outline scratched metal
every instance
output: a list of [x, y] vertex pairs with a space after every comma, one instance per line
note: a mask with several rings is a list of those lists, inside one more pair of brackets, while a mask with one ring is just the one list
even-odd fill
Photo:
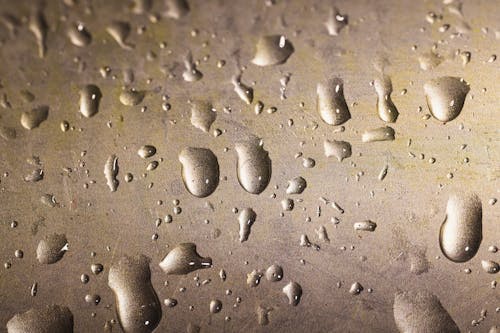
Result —
[[[99, 332], [105, 329], [120, 333], [114, 296], [108, 285], [108, 269], [124, 255], [143, 254], [151, 258], [152, 283], [162, 305], [163, 316], [156, 332], [184, 332], [190, 323], [206, 332], [398, 332], [392, 311], [396, 291], [426, 290], [436, 295], [462, 332], [487, 332], [500, 322], [498, 276], [484, 272], [480, 260], [500, 260], [498, 254], [487, 251], [489, 246], [500, 246], [498, 199], [500, 167], [499, 103], [499, 62], [491, 56], [500, 54], [500, 2], [493, 0], [463, 1], [463, 19], [441, 0], [334, 1], [341, 15], [348, 15], [348, 25], [333, 37], [324, 26], [333, 4], [328, 1], [189, 1], [190, 12], [179, 20], [163, 16], [165, 2], [156, 0], [148, 12], [134, 15], [130, 1], [46, 1], [42, 6], [48, 25], [46, 57], [39, 58], [35, 37], [27, 26], [34, 1], [2, 1], [0, 11], [17, 18], [16, 33], [10, 33], [6, 23], [0, 26], [0, 94], [2, 98], [0, 125], [15, 129], [16, 137], [0, 138], [0, 261], [0, 331], [6, 331], [6, 322], [17, 313], [54, 304], [68, 306], [74, 316], [74, 332]], [[439, 248], [439, 233], [450, 193], [476, 192], [483, 205], [483, 239], [477, 254], [466, 263], [448, 261]], [[235, 143], [252, 135], [262, 139], [272, 161], [271, 182], [260, 195], [247, 193], [238, 183]], [[187, 146], [210, 148], [219, 160], [220, 182], [214, 193], [205, 198], [194, 197], [184, 187], [178, 153]], [[460, 76], [471, 86], [462, 113], [446, 125], [430, 116], [424, 93], [423, 83], [441, 76]], [[316, 85], [336, 76], [342, 79], [351, 117], [340, 131], [322, 121], [316, 107]], [[364, 131], [387, 125], [377, 116], [377, 94], [370, 82], [381, 77], [380, 68], [392, 79], [392, 99], [399, 112], [393, 141], [362, 143]], [[180, 242], [194, 242], [202, 256], [212, 257], [213, 267], [181, 276], [167, 276], [158, 265], [170, 249]], [[295, 50], [283, 64], [261, 68], [251, 63], [260, 35], [285, 35]], [[41, 265], [35, 256], [38, 242], [51, 233], [66, 234], [69, 251], [56, 264]], [[191, 125], [191, 100], [210, 100], [218, 115], [207, 133]], [[98, 113], [87, 119], [78, 112], [81, 87], [94, 83], [103, 92]], [[247, 286], [247, 274], [274, 264], [284, 267], [284, 280], [270, 283], [264, 276], [256, 288]], [[145, 92], [144, 100], [136, 106], [123, 106], [120, 99], [126, 69], [133, 70], [135, 81], [128, 86]], [[127, 40], [135, 48], [123, 49], [105, 30], [113, 19], [129, 22], [132, 30]], [[48, 119], [29, 131], [21, 127], [21, 114], [40, 105], [49, 105]], [[324, 155], [324, 140], [350, 141], [353, 155], [341, 161]], [[93, 37], [89, 46], [77, 47], [67, 37], [68, 27], [81, 21]], [[246, 242], [240, 242], [238, 213], [249, 206], [258, 215]], [[111, 193], [103, 173], [105, 162], [113, 154], [119, 158], [118, 189]], [[254, 89], [254, 102], [248, 106], [233, 90], [232, 78], [244, 66], [240, 81]], [[190, 83], [183, 79], [184, 62], [189, 50], [203, 78]], [[303, 292], [299, 305], [291, 306], [281, 289], [292, 280], [300, 284]], [[420, 68], [418, 57], [430, 52], [434, 43], [442, 62], [426, 72]], [[299, 176], [305, 177], [308, 186], [302, 194], [286, 195], [287, 181]], [[257, 306], [271, 307], [268, 326], [258, 324]], [[369, 219], [378, 225], [373, 232], [355, 230], [352, 225]], [[136, 152], [144, 145], [155, 145], [157, 154], [144, 160]], [[43, 180], [33, 183], [22, 180], [37, 167], [43, 169]], [[415, 260], [427, 260], [429, 265], [418, 275], [410, 268]], [[280, 98], [280, 79], [290, 73], [284, 99]], [[299, 246], [303, 233], [320, 249]], [[222, 301], [222, 311], [211, 314], [210, 303], [216, 299]], [[294, 198], [294, 210], [283, 211], [281, 200]], [[84, 301], [87, 293], [101, 296], [98, 306]], [[52, 193], [57, 203], [53, 208], [39, 198]], [[317, 232], [324, 225], [331, 242], [320, 241]], [[355, 281], [365, 288], [356, 296], [348, 292]], [[94, 276], [90, 267], [97, 262], [104, 266], [103, 272]], [[471, 31], [456, 35], [460, 22], [467, 22]], [[425, 19], [430, 11], [443, 16], [431, 24]], [[173, 221], [156, 226], [155, 220], [173, 214]], [[304, 168], [302, 158], [314, 158], [315, 168]], [[174, 308], [162, 304], [165, 298], [175, 298], [179, 302]], [[263, 113], [256, 115], [253, 109], [258, 100], [264, 103]], [[41, 167], [26, 163], [33, 156], [40, 157]], [[146, 170], [149, 161], [160, 161], [156, 170]], [[470, 62], [463, 66], [464, 51], [472, 52]], [[178, 199], [182, 212], [175, 215], [173, 201]], [[87, 285], [79, 281], [82, 273], [91, 276]], [[99, 71], [107, 65], [111, 71], [106, 78]], [[35, 297], [29, 291], [35, 281], [38, 287]], [[219, 279], [219, 270], [226, 270], [227, 280]], [[69, 131], [60, 130], [63, 121], [69, 122]], [[127, 173], [134, 174], [131, 182], [124, 181]], [[14, 255], [19, 249], [25, 253], [22, 259]], [[34, 101], [27, 97], [23, 90], [33, 93]], [[335, 201], [343, 213], [331, 206]], [[379, 180], [385, 165], [387, 174]]]

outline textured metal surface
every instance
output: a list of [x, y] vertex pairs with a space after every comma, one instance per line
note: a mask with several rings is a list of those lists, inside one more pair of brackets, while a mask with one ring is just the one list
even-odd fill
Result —
[[[165, 16], [166, 4], [156, 0], [147, 12], [136, 14], [128, 1], [48, 1], [40, 5], [48, 25], [45, 56], [41, 58], [29, 21], [37, 2], [1, 0], [3, 24], [0, 28], [0, 93], [2, 97], [0, 151], [0, 258], [5, 265], [0, 271], [0, 332], [13, 315], [51, 304], [66, 305], [74, 315], [74, 332], [122, 331], [117, 318], [115, 296], [108, 284], [109, 269], [125, 255], [150, 257], [151, 281], [162, 305], [162, 317], [156, 332], [185, 332], [190, 323], [201, 327], [201, 332], [398, 332], [392, 308], [398, 291], [427, 291], [435, 295], [462, 332], [487, 332], [500, 322], [498, 274], [487, 274], [480, 260], [500, 260], [488, 247], [500, 245], [498, 190], [500, 170], [499, 72], [500, 2], [496, 0], [464, 1], [460, 16], [457, 10], [458, 1], [338, 1], [334, 4], [349, 22], [333, 37], [325, 25], [333, 4], [325, 1], [189, 1], [190, 12], [178, 19]], [[447, 259], [440, 249], [439, 236], [450, 194], [474, 191], [482, 203], [482, 241], [476, 256], [461, 264]], [[444, 76], [462, 77], [470, 87], [463, 109], [456, 118], [444, 124], [430, 115], [423, 86], [427, 81]], [[261, 138], [272, 164], [271, 182], [259, 195], [246, 192], [238, 180], [236, 143]], [[211, 194], [194, 186], [195, 197], [184, 187], [179, 155], [185, 147], [209, 148], [218, 159], [219, 184]], [[317, 109], [316, 85], [337, 77], [343, 81], [343, 93], [352, 118], [339, 126], [326, 125]], [[184, 275], [167, 275], [158, 264], [178, 243], [193, 242], [201, 256], [211, 258], [214, 266]], [[252, 63], [260, 36], [286, 36], [294, 50], [282, 64], [261, 67]], [[41, 264], [37, 258], [38, 242], [53, 233], [66, 235], [69, 250], [55, 264]], [[385, 74], [392, 82], [391, 100], [399, 112], [395, 123], [385, 124], [376, 110]], [[102, 94], [96, 115], [91, 108], [79, 114], [81, 90], [88, 83], [98, 86]], [[248, 286], [247, 273], [264, 271], [274, 263], [283, 268], [284, 279], [270, 283], [264, 275], [256, 288]], [[22, 113], [40, 106], [49, 106], [47, 119], [29, 131], [22, 121]], [[131, 23], [131, 32], [122, 48], [105, 29], [115, 20]], [[388, 125], [395, 129], [394, 141], [362, 142], [363, 132]], [[216, 108], [216, 120], [208, 121], [201, 115], [191, 124], [191, 101], [204, 101]], [[249, 207], [257, 214], [247, 240], [241, 242], [239, 213]], [[298, 306], [292, 306], [282, 290], [291, 280], [300, 284], [303, 293]], [[92, 37], [72, 44], [67, 30], [80, 21]], [[253, 88], [253, 103], [248, 106], [234, 89], [238, 73], [242, 83]], [[202, 78], [190, 83], [183, 74], [189, 51]], [[308, 182], [303, 194], [286, 194], [287, 182], [300, 175]], [[156, 155], [144, 159], [137, 152], [144, 144], [156, 147]], [[333, 140], [350, 142], [353, 155], [338, 152]], [[136, 106], [136, 96], [119, 97], [130, 87], [146, 94]], [[419, 61], [424, 53], [439, 65], [424, 71]], [[42, 181], [24, 181], [27, 175], [37, 169], [43, 169]], [[118, 185], [113, 193], [115, 168], [113, 154], [118, 158]], [[93, 275], [91, 264], [103, 264], [103, 272]], [[178, 300], [175, 308], [162, 304], [168, 297]], [[356, 281], [364, 287], [358, 295], [350, 288]], [[261, 115], [254, 112], [258, 100], [264, 104]], [[267, 326], [261, 314], [271, 307]], [[81, 274], [89, 274], [89, 283], [81, 283]], [[228, 275], [224, 282], [218, 275], [222, 268]], [[26, 161], [34, 156], [40, 158], [40, 164]], [[438, 58], [429, 55], [434, 44]], [[102, 172], [109, 157], [107, 176]], [[9, 31], [9, 22], [14, 22], [15, 31]], [[36, 296], [30, 290], [36, 281]], [[91, 304], [97, 294], [100, 304]], [[17, 20], [6, 20], [6, 12]]]

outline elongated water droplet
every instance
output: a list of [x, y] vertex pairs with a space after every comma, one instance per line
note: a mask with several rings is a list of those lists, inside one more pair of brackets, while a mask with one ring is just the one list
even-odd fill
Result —
[[252, 63], [259, 66], [268, 66], [281, 64], [287, 61], [287, 60], [294, 51], [293, 46], [290, 41], [283, 36], [277, 35], [261, 36], [257, 42], [255, 56], [252, 60]]
[[365, 221], [354, 223], [354, 228], [355, 230], [364, 231], [368, 231], [372, 232], [376, 230], [377, 224], [374, 222], [369, 220], [365, 220]]
[[33, 110], [23, 112], [21, 116], [21, 123], [23, 127], [29, 130], [36, 128], [43, 122], [48, 118], [49, 106], [43, 105], [32, 109]]
[[67, 33], [68, 37], [73, 45], [80, 47], [84, 47], [90, 44], [92, 40], [92, 37], [90, 33], [85, 27], [83, 24], [79, 23], [75, 24], [71, 24], [71, 25], [68, 29]]
[[432, 115], [438, 120], [442, 122], [448, 122], [456, 118], [461, 112], [467, 95], [470, 89], [466, 82], [456, 77], [441, 77], [429, 81], [424, 84], [424, 90], [426, 97], [428, 106]]
[[31, 309], [23, 313], [17, 314], [7, 322], [7, 329], [8, 333], [25, 333], [29, 332], [38, 333], [47, 333], [51, 332], [66, 333], [73, 333], [74, 323], [73, 315], [67, 306], [50, 305], [43, 308]]
[[236, 143], [235, 148], [238, 156], [237, 169], [238, 180], [241, 186], [248, 192], [254, 194], [260, 194], [266, 188], [270, 181], [272, 169], [271, 164], [271, 160], [267, 151], [265, 151], [262, 145], [256, 140], [251, 140], [244, 142]]
[[67, 249], [68, 242], [64, 234], [50, 234], [40, 241], [36, 250], [37, 256], [38, 261], [42, 264], [53, 264], [57, 262], [62, 259]]
[[430, 333], [460, 333], [459, 329], [454, 321], [435, 295], [425, 291], [413, 292], [400, 292], [395, 295], [393, 310], [395, 322], [398, 329], [401, 333], [419, 333], [423, 332]]
[[252, 225], [253, 225], [256, 220], [257, 215], [256, 214], [251, 208], [244, 208], [240, 213], [238, 217], [239, 223], [239, 238], [240, 242], [242, 242], [247, 241], [250, 234]]
[[241, 74], [238, 74], [233, 76], [231, 81], [234, 87], [234, 90], [240, 98], [241, 99], [247, 104], [251, 104], [253, 100], [253, 88], [250, 87], [241, 82]]
[[110, 267], [108, 278], [108, 284], [114, 293], [116, 302], [116, 310], [119, 322], [125, 333], [145, 333], [152, 332], [158, 325], [162, 316], [161, 304], [151, 282], [151, 273], [149, 265], [150, 259], [144, 255], [140, 255], [135, 257], [124, 256], [116, 263]]
[[188, 82], [194, 82], [200, 80], [203, 76], [203, 74], [197, 69], [196, 65], [193, 60], [192, 55], [193, 54], [189, 51], [186, 56], [184, 60], [185, 70], [182, 75], [184, 80]]
[[209, 257], [201, 257], [197, 252], [195, 243], [182, 243], [174, 247], [160, 263], [160, 267], [166, 274], [177, 275], [184, 275], [199, 269], [208, 268], [212, 267], [212, 259]]
[[99, 88], [96, 85], [90, 84], [84, 86], [80, 91], [80, 113], [84, 116], [88, 118], [94, 116], [98, 112], [99, 108], [100, 99], [102, 98], [102, 94]]
[[127, 42], [126, 40], [130, 34], [131, 28], [129, 23], [122, 21], [114, 21], [105, 29], [111, 36], [119, 45], [121, 48], [129, 50], [135, 47], [133, 44]]
[[362, 142], [366, 142], [387, 141], [393, 141], [395, 138], [395, 133], [394, 129], [388, 126], [384, 126], [386, 127], [381, 127], [365, 131], [362, 136]]
[[351, 117], [343, 92], [343, 81], [339, 78], [334, 78], [322, 83], [317, 84], [317, 108], [322, 120], [329, 125], [340, 125], [348, 121]]
[[201, 198], [206, 197], [213, 193], [219, 184], [219, 166], [217, 158], [211, 150], [203, 148], [197, 148], [189, 147], [182, 150], [179, 156], [179, 160], [182, 165], [182, 179], [187, 190], [193, 195]]
[[301, 299], [302, 293], [302, 289], [301, 285], [296, 282], [291, 281], [282, 289], [283, 293], [288, 297], [289, 303], [290, 304], [294, 306], [298, 305]]
[[374, 83], [374, 85], [377, 95], [377, 106], [378, 114], [380, 119], [386, 122], [393, 123], [397, 120], [399, 113], [391, 98], [391, 94], [393, 90], [391, 78], [385, 75], [381, 79], [377, 78]]
[[48, 26], [46, 20], [42, 11], [40, 10], [35, 10], [31, 15], [29, 21], [29, 28], [35, 37], [38, 49], [38, 53], [40, 58], [44, 57], [47, 49], [46, 42], [48, 30]]
[[476, 194], [470, 194], [464, 193], [462, 194], [455, 194], [451, 195], [448, 201], [446, 211], [446, 216], [440, 230], [439, 240], [441, 249], [444, 255], [449, 259], [455, 262], [465, 262], [471, 259], [477, 252], [482, 240], [482, 202]]
[[326, 157], [333, 157], [337, 158], [340, 162], [344, 159], [350, 157], [352, 154], [351, 146], [350, 142], [333, 140], [334, 141], [325, 140], [324, 143], [324, 153]]
[[107, 184], [111, 192], [115, 192], [116, 191], [119, 184], [119, 179], [118, 181], [117, 176], [119, 171], [118, 162], [118, 158], [114, 155], [110, 155], [107, 160], [104, 167], [104, 173]]

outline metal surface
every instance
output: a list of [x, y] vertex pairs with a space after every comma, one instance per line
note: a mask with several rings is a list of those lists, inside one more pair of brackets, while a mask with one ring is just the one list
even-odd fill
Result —
[[[144, 13], [134, 13], [134, 4], [126, 1], [1, 1], [0, 10], [16, 18], [15, 32], [9, 32], [5, 14], [0, 29], [0, 95], [4, 95], [0, 116], [3, 134], [0, 138], [0, 258], [5, 265], [0, 272], [0, 332], [15, 314], [53, 304], [68, 306], [74, 316], [74, 332], [123, 331], [117, 321], [115, 294], [108, 285], [108, 271], [125, 255], [143, 254], [150, 258], [151, 282], [162, 305], [162, 318], [155, 332], [183, 332], [197, 324], [203, 332], [398, 332], [392, 309], [397, 291], [427, 291], [435, 295], [462, 332], [487, 332], [500, 322], [499, 274], [487, 274], [480, 261], [500, 259], [489, 247], [500, 246], [498, 190], [500, 170], [499, 74], [500, 2], [496, 0], [465, 1], [460, 13], [458, 1], [338, 1], [334, 4], [349, 23], [333, 37], [326, 26], [333, 4], [325, 1], [189, 1], [189, 13], [177, 19], [165, 15], [168, 2], [157, 1]], [[438, 242], [450, 195], [474, 191], [482, 203], [482, 241], [475, 257], [463, 263], [452, 262], [443, 253]], [[444, 76], [462, 77], [470, 87], [462, 112], [445, 124], [430, 115], [423, 86], [427, 81]], [[260, 194], [251, 194], [239, 184], [237, 143], [255, 137], [261, 139], [273, 167], [270, 182]], [[195, 196], [184, 187], [179, 156], [185, 147], [209, 148], [218, 159], [219, 184], [210, 195], [194, 187]], [[339, 76], [351, 118], [338, 127], [325, 124], [317, 109], [317, 84]], [[167, 275], [158, 264], [178, 243], [193, 242], [201, 256], [212, 258], [213, 267], [181, 275]], [[284, 35], [294, 48], [284, 63], [262, 67], [252, 63], [260, 36]], [[54, 233], [66, 235], [69, 250], [54, 264], [42, 264], [36, 259], [39, 241]], [[400, 113], [394, 124], [380, 120], [376, 105], [385, 74], [392, 82], [391, 100]], [[30, 29], [30, 15], [39, 4], [48, 24], [45, 56], [41, 59], [35, 35]], [[90, 109], [80, 114], [80, 90], [89, 83], [98, 86], [102, 94], [96, 115]], [[47, 119], [29, 131], [22, 126], [22, 113], [44, 105], [49, 107]], [[217, 112], [214, 123], [201, 117], [191, 124], [192, 101], [208, 101]], [[394, 141], [362, 142], [363, 132], [388, 125], [395, 129]], [[130, 23], [132, 32], [121, 47], [106, 29], [115, 19]], [[264, 275], [256, 287], [251, 287], [253, 270], [263, 272], [274, 263], [283, 268], [283, 280], [271, 283]], [[240, 235], [240, 212], [249, 207], [257, 214], [249, 234]], [[71, 42], [67, 29], [81, 21], [92, 40], [80, 39], [80, 47]], [[303, 288], [299, 305], [291, 305], [282, 289], [292, 280]], [[286, 194], [287, 182], [301, 175], [308, 183], [302, 194]], [[241, 83], [253, 88], [253, 103], [248, 106], [235, 90], [239, 73]], [[324, 147], [325, 140], [350, 142], [353, 156], [344, 156], [332, 146]], [[137, 106], [132, 95], [123, 103], [122, 90], [132, 88], [146, 94]], [[103, 171], [107, 160], [115, 154], [118, 162], [117, 187], [113, 193], [114, 158], [110, 160], [106, 178]], [[37, 169], [43, 169], [43, 179], [34, 183], [23, 179]], [[423, 71], [424, 53], [439, 65]], [[154, 157], [137, 151], [146, 144], [157, 149]], [[94, 275], [91, 264], [103, 264], [103, 272]], [[168, 297], [178, 301], [174, 308], [163, 304]], [[254, 113], [257, 101], [264, 103], [262, 114]], [[261, 317], [270, 308], [268, 325]], [[81, 274], [89, 275], [88, 283], [81, 283]], [[222, 269], [226, 272], [225, 282], [218, 275]]]

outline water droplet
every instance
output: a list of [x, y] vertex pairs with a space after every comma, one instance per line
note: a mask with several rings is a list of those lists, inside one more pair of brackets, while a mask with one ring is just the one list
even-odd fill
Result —
[[354, 223], [354, 229], [357, 230], [364, 231], [368, 231], [372, 232], [376, 230], [377, 224], [374, 222], [369, 220], [365, 220], [365, 221]]
[[395, 138], [395, 133], [394, 129], [388, 126], [384, 126], [386, 127], [381, 127], [365, 131], [362, 136], [362, 142], [366, 142], [387, 141], [393, 141]]
[[438, 333], [460, 333], [459, 329], [454, 321], [435, 295], [425, 291], [417, 292], [402, 292], [396, 293], [393, 308], [396, 325], [401, 333], [417, 333], [421, 332]]
[[129, 23], [122, 21], [114, 21], [105, 29], [111, 36], [119, 45], [121, 48], [129, 50], [135, 47], [133, 44], [126, 42], [126, 40], [130, 34], [131, 28]]
[[188, 14], [190, 10], [187, 0], [167, 0], [165, 1], [167, 9], [164, 14], [166, 16], [175, 19], [179, 19]]
[[481, 201], [477, 195], [473, 194], [455, 194], [450, 196], [447, 205], [445, 219], [441, 227], [439, 236], [440, 246], [443, 253], [447, 258], [455, 262], [465, 262], [471, 259], [477, 252], [482, 240], [482, 206]]
[[256, 309], [257, 319], [258, 324], [262, 326], [268, 325], [269, 323], [269, 312], [273, 310], [273, 308], [271, 307], [263, 307], [262, 305], [258, 305]]
[[298, 305], [301, 299], [302, 295], [302, 289], [301, 285], [296, 282], [295, 282], [290, 281], [282, 290], [282, 292], [288, 297], [289, 303], [290, 304], [294, 306]]
[[328, 33], [331, 36], [335, 36], [339, 35], [340, 31], [348, 24], [348, 16], [346, 15], [341, 15], [337, 8], [335, 7], [334, 7], [330, 9], [328, 18], [326, 22], [324, 23]]
[[253, 270], [251, 273], [247, 274], [247, 285], [253, 288], [257, 287], [260, 283], [260, 281], [263, 275], [263, 273], [257, 270]]
[[235, 148], [238, 156], [237, 169], [238, 180], [241, 186], [248, 192], [254, 194], [260, 194], [266, 188], [270, 181], [272, 172], [271, 163], [268, 152], [264, 150], [263, 145], [259, 144], [257, 140], [251, 140], [249, 141], [236, 143]]
[[49, 305], [43, 308], [32, 308], [26, 312], [17, 314], [8, 321], [6, 326], [8, 333], [37, 332], [50, 332], [73, 333], [74, 323], [73, 315], [68, 307], [56, 305]]
[[92, 117], [98, 112], [100, 100], [102, 98], [102, 94], [99, 88], [96, 85], [90, 84], [84, 86], [80, 91], [80, 111], [82, 115], [88, 118]]
[[238, 217], [239, 225], [239, 238], [240, 242], [242, 242], [247, 241], [250, 234], [252, 225], [253, 225], [256, 220], [257, 215], [256, 214], [251, 208], [244, 208], [240, 213]]
[[304, 178], [299, 176], [288, 181], [286, 192], [288, 194], [300, 194], [304, 191], [307, 186], [307, 182]]
[[456, 118], [461, 112], [467, 95], [470, 89], [466, 82], [456, 77], [441, 77], [429, 81], [424, 84], [424, 90], [426, 97], [428, 106], [431, 113], [436, 119], [442, 122], [448, 122]]
[[494, 274], [498, 273], [499, 269], [500, 269], [500, 265], [496, 262], [489, 260], [482, 260], [481, 263], [481, 265], [484, 271], [490, 274]]
[[211, 313], [216, 314], [214, 313], [219, 313], [222, 309], [222, 302], [220, 300], [216, 299], [217, 300], [213, 300], [210, 302], [210, 306], [209, 308]]
[[36, 252], [38, 261], [42, 264], [53, 264], [57, 262], [62, 259], [64, 255], [67, 250], [68, 242], [64, 234], [55, 234], [55, 233], [47, 236], [39, 242]]
[[343, 92], [343, 81], [339, 78], [334, 78], [322, 83], [317, 84], [317, 108], [322, 120], [329, 125], [340, 125], [348, 121], [351, 117]]
[[378, 114], [380, 119], [386, 122], [393, 123], [397, 120], [399, 113], [391, 98], [391, 94], [393, 90], [391, 78], [385, 75], [381, 78], [383, 79], [378, 78], [375, 80], [374, 85], [378, 97], [377, 100], [377, 106]]
[[137, 153], [141, 158], [146, 159], [151, 157], [155, 155], [157, 150], [156, 151], [156, 147], [151, 145], [144, 145], [139, 148]]
[[238, 74], [233, 76], [231, 81], [233, 85], [234, 89], [234, 90], [240, 98], [241, 99], [247, 104], [251, 104], [253, 100], [253, 88], [250, 87], [241, 82], [241, 74]]
[[41, 10], [37, 10], [32, 12], [30, 16], [29, 23], [29, 29], [35, 37], [38, 49], [39, 58], [43, 58], [45, 56], [47, 48], [46, 43], [48, 28], [43, 12]]
[[124, 105], [129, 106], [133, 106], [137, 105], [142, 102], [146, 94], [142, 91], [138, 91], [134, 89], [127, 89], [122, 91], [119, 97], [120, 102]]
[[349, 290], [349, 293], [353, 295], [359, 295], [364, 289], [362, 285], [358, 282], [354, 282], [351, 286]]
[[293, 45], [290, 41], [283, 36], [277, 35], [261, 36], [257, 42], [255, 56], [252, 60], [252, 63], [259, 66], [268, 66], [281, 64], [285, 63], [290, 56], [294, 51]]
[[325, 140], [324, 143], [324, 153], [326, 157], [335, 157], [337, 158], [340, 163], [343, 159], [348, 158], [352, 155], [351, 144], [349, 143], [350, 142], [333, 140], [334, 141]]
[[199, 269], [208, 268], [212, 267], [212, 259], [208, 257], [201, 257], [197, 252], [195, 243], [181, 243], [174, 247], [160, 263], [160, 267], [166, 274], [179, 275], [184, 275]]
[[217, 158], [211, 150], [203, 148], [197, 148], [189, 147], [184, 149], [183, 149], [179, 155], [179, 160], [182, 165], [182, 179], [187, 190], [193, 195], [201, 198], [206, 197], [213, 193], [219, 184], [219, 166]]
[[80, 47], [84, 47], [90, 44], [92, 40], [92, 37], [89, 31], [87, 30], [83, 24], [79, 23], [77, 24], [71, 24], [67, 31], [67, 35], [73, 45]]
[[161, 304], [151, 282], [151, 273], [149, 265], [150, 259], [144, 255], [140, 255], [135, 257], [123, 256], [118, 262], [110, 266], [108, 278], [108, 284], [114, 293], [116, 302], [116, 310], [119, 322], [124, 332], [152, 332], [158, 325], [162, 316]]
[[273, 264], [266, 270], [265, 275], [267, 280], [273, 282], [277, 282], [282, 280], [284, 275], [283, 269], [280, 265], [274, 264]]
[[23, 127], [29, 130], [36, 128], [43, 122], [48, 118], [49, 106], [44, 105], [34, 108], [29, 111], [24, 111], [21, 116], [21, 123]]
[[189, 51], [186, 56], [184, 60], [185, 70], [182, 75], [184, 80], [188, 82], [194, 82], [200, 80], [203, 76], [203, 74], [197, 69], [192, 57], [192, 53]]
[[214, 110], [212, 104], [206, 101], [196, 101], [192, 102], [191, 109], [191, 124], [195, 127], [203, 131], [208, 133], [213, 122], [215, 121], [217, 113]]
[[111, 192], [115, 192], [117, 190], [119, 183], [117, 176], [119, 171], [118, 162], [118, 158], [114, 154], [109, 156], [105, 164], [104, 169], [104, 173], [107, 184]]

